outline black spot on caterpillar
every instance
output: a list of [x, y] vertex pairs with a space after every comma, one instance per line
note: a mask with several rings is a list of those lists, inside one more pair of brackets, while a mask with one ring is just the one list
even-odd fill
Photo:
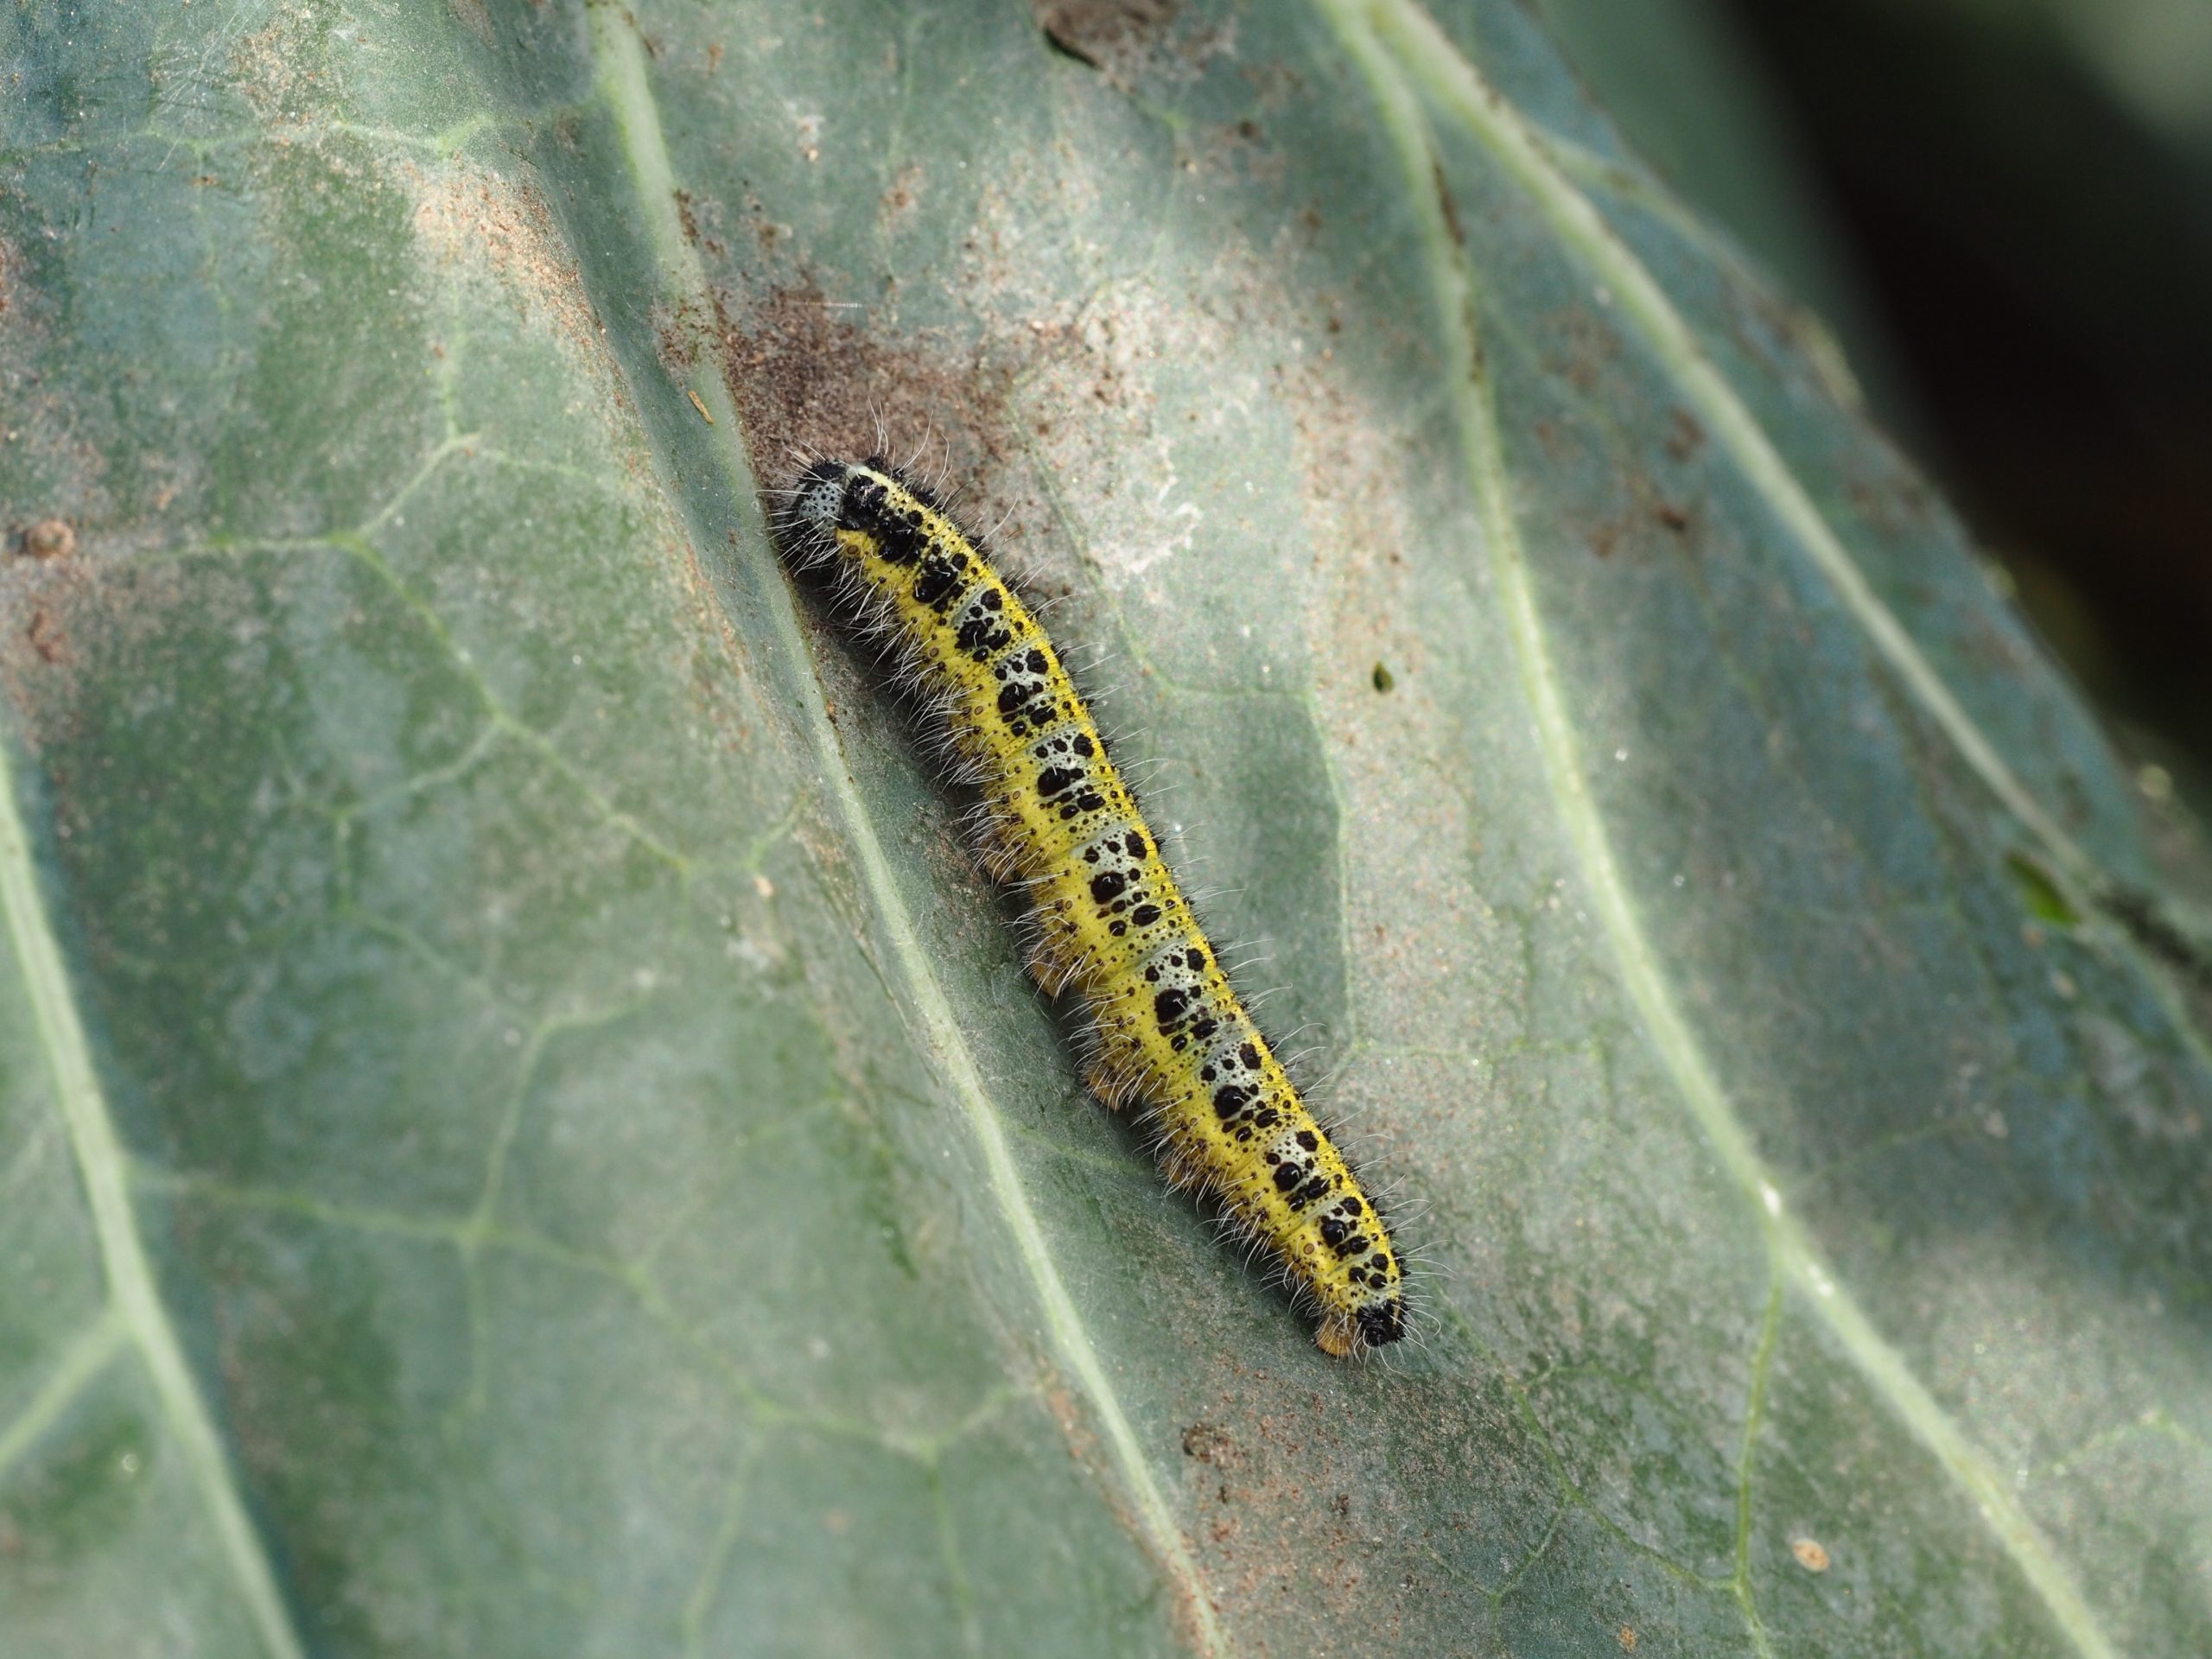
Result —
[[1173, 1185], [1200, 1189], [1262, 1249], [1319, 1320], [1318, 1344], [1337, 1357], [1398, 1341], [1406, 1332], [1401, 1263], [1376, 1204], [1306, 1106], [1232, 987], [1044, 628], [976, 543], [926, 492], [885, 463], [822, 460], [805, 469], [778, 516], [779, 543], [792, 565], [817, 575], [839, 619], [889, 647], [886, 654], [917, 702], [927, 740], [979, 794], [980, 855], [986, 869], [1024, 894], [1035, 934], [1030, 966], [1048, 995], [1073, 991], [1090, 1017], [1098, 1046], [1090, 1085], [1110, 1107], [1137, 1102], [1152, 1116], [1163, 1171]]

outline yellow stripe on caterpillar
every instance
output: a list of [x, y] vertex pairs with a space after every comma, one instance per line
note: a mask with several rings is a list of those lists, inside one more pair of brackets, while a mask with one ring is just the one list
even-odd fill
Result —
[[1097, 1045], [1090, 1085], [1111, 1106], [1135, 1100], [1153, 1115], [1162, 1167], [1172, 1182], [1203, 1188], [1265, 1253], [1319, 1319], [1318, 1344], [1337, 1357], [1397, 1341], [1406, 1330], [1401, 1264], [1384, 1220], [1347, 1162], [1316, 1122], [1230, 984], [1042, 626], [974, 543], [924, 490], [883, 463], [823, 461], [806, 468], [779, 517], [779, 540], [793, 564], [819, 575], [840, 618], [883, 642], [902, 679], [917, 693], [927, 735], [978, 793], [982, 860], [993, 874], [1020, 887], [1030, 904], [1032, 970], [1050, 995], [1073, 991], [1090, 1016]]

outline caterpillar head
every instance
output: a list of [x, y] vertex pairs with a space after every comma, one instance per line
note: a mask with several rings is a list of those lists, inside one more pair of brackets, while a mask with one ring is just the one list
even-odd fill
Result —
[[856, 492], [866, 485], [866, 474], [851, 464], [829, 457], [814, 461], [795, 481], [781, 493], [785, 499], [776, 515], [777, 538], [789, 557], [800, 565], [814, 566], [833, 560], [839, 552], [838, 529], [861, 529], [861, 501], [848, 502], [849, 488]]
[[825, 458], [812, 463], [793, 486], [787, 519], [820, 537], [826, 537], [837, 527], [847, 484], [855, 469], [842, 462]]
[[912, 565], [942, 526], [930, 520], [936, 506], [929, 496], [883, 463], [874, 461], [859, 464], [823, 458], [812, 463], [785, 493], [786, 504], [779, 515], [779, 538], [789, 556], [803, 566], [820, 566], [849, 555], [866, 554], [895, 565]]
[[1363, 1353], [1400, 1341], [1406, 1334], [1406, 1309], [1402, 1295], [1394, 1288], [1387, 1296], [1363, 1302], [1350, 1309], [1335, 1308], [1325, 1314], [1315, 1335], [1316, 1344], [1334, 1358]]

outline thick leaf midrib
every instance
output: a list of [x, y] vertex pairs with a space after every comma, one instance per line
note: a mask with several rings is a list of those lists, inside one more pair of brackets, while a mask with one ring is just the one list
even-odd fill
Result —
[[[1159, 1564], [1177, 1581], [1179, 1608], [1199, 1651], [1210, 1656], [1232, 1653], [1194, 1559], [1052, 1257], [1013, 1157], [1003, 1122], [892, 875], [880, 835], [850, 775], [817, 682], [796, 673], [791, 683], [830, 798], [834, 803], [916, 1014], [984, 1158], [991, 1193], [1032, 1282], [1052, 1345], [1088, 1399]], [[599, 93], [615, 120], [663, 287], [671, 298], [710, 315], [705, 274], [677, 213], [676, 179], [648, 73], [647, 54], [632, 22], [618, 9], [600, 6], [590, 12]], [[770, 543], [738, 409], [710, 354], [685, 391], [702, 403], [715, 426], [714, 447], [741, 515], [749, 520], [748, 546], [765, 556]], [[780, 581], [765, 585], [773, 633], [788, 662], [804, 663], [809, 650], [790, 591]]]

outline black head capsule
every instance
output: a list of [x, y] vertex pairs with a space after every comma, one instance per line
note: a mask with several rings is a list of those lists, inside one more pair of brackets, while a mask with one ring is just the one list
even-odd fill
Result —
[[1358, 1310], [1357, 1319], [1361, 1342], [1370, 1348], [1387, 1345], [1401, 1340], [1406, 1334], [1404, 1303], [1401, 1296], [1394, 1294], [1384, 1301], [1364, 1305]]
[[[909, 501], [897, 499], [887, 475], [835, 460], [811, 462], [792, 486], [786, 505], [777, 516], [777, 537], [786, 556], [803, 567], [837, 561], [849, 551], [836, 536], [841, 530], [868, 536], [875, 556], [894, 564], [910, 564], [919, 557], [929, 543], [920, 510]], [[911, 496], [902, 483], [895, 489]]]

